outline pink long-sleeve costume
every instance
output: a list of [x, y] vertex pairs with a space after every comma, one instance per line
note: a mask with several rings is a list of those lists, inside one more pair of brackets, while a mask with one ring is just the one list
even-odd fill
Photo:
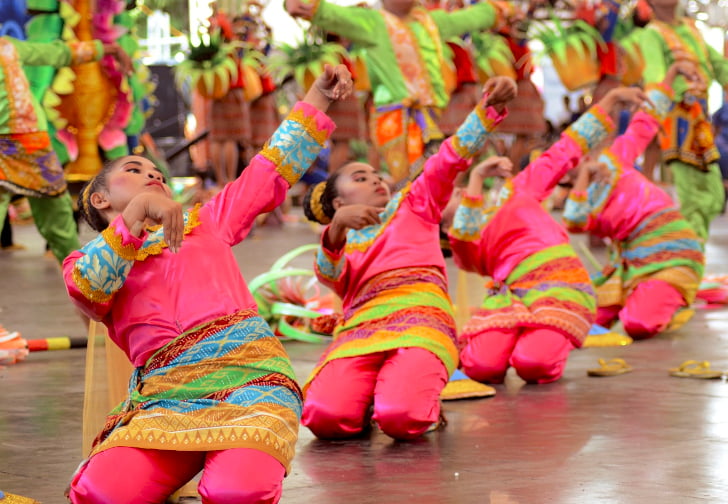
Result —
[[[244, 239], [258, 214], [270, 211], [284, 200], [287, 190], [308, 168], [335, 126], [326, 115], [306, 103], [300, 102], [242, 174], [208, 203], [185, 213], [184, 243], [177, 254], [171, 253], [163, 240], [163, 229], [148, 230], [138, 237], [132, 235], [119, 215], [100, 236], [64, 260], [64, 275], [70, 298], [86, 315], [107, 325], [110, 337], [126, 354], [136, 368], [130, 387], [130, 395], [119, 412], [112, 412], [85, 465], [78, 471], [71, 486], [71, 502], [161, 502], [204, 467], [204, 475], [199, 488], [204, 500], [217, 501], [221, 493], [243, 500], [266, 495], [275, 503], [280, 496], [283, 476], [293, 456], [302, 405], [300, 391], [284, 348], [261, 317], [230, 248]], [[119, 467], [128, 467], [130, 478], [122, 481], [115, 477]]]
[[611, 176], [606, 182], [590, 184], [585, 194], [571, 193], [565, 207], [563, 218], [572, 232], [588, 231], [612, 240], [612, 254], [610, 262], [594, 280], [597, 287], [598, 311], [598, 324], [609, 325], [618, 317], [622, 320], [625, 330], [632, 336], [638, 338], [650, 337], [666, 328], [677, 310], [693, 301], [702, 275], [704, 259], [699, 240], [677, 208], [670, 196], [635, 169], [634, 164], [658, 131], [662, 118], [668, 113], [671, 103], [671, 91], [661, 86], [650, 86], [647, 92], [654, 106], [636, 113], [625, 131], [598, 157], [610, 170]]
[[570, 245], [566, 231], [540, 205], [563, 175], [575, 167], [584, 154], [605, 137], [612, 124], [600, 108], [596, 107], [585, 114], [564, 133], [561, 139], [504, 186], [495, 209], [483, 209], [483, 197], [465, 197], [456, 214], [450, 238], [454, 258], [459, 267], [493, 278], [489, 295], [465, 327], [461, 336], [461, 362], [466, 373], [477, 380], [498, 383], [502, 380], [509, 366], [515, 367], [519, 375], [528, 382], [548, 383], [561, 377], [569, 350], [582, 344], [594, 319], [596, 303], [588, 274]]
[[392, 198], [381, 215], [381, 224], [347, 232], [345, 245], [339, 250], [328, 249], [325, 229], [316, 264], [317, 277], [343, 298], [344, 319], [334, 332], [334, 341], [327, 349], [304, 387], [306, 393], [302, 423], [320, 437], [350, 437], [366, 427], [369, 406], [373, 404], [373, 419], [387, 435], [401, 439], [410, 439], [419, 436], [439, 417], [439, 394], [458, 362], [452, 306], [448, 296], [445, 264], [439, 245], [439, 226], [442, 211], [451, 197], [455, 176], [469, 167], [472, 158], [481, 147], [487, 134], [504, 117], [490, 107], [473, 111], [455, 135], [444, 142], [438, 153], [427, 160], [422, 174]]

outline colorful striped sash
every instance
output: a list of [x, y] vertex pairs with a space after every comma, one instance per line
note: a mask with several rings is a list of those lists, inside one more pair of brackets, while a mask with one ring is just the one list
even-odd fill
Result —
[[509, 275], [503, 284], [490, 283], [489, 293], [462, 331], [461, 340], [466, 341], [483, 332], [493, 329], [507, 329], [521, 327], [552, 328], [567, 335], [575, 346], [580, 347], [595, 319], [596, 305], [594, 291], [588, 273], [570, 244], [562, 244], [539, 251], [520, 263]]
[[151, 356], [145, 366], [135, 369], [130, 381], [129, 397], [108, 416], [106, 425], [93, 444], [92, 455], [116, 446], [187, 451], [208, 451], [242, 447], [260, 450], [276, 458], [288, 469], [294, 453], [302, 407], [301, 393], [289, 360], [280, 342], [267, 324], [255, 311], [247, 310], [217, 319], [212, 322], [184, 333]]
[[614, 244], [611, 252], [610, 263], [603, 271], [594, 277], [599, 306], [622, 306], [627, 296], [638, 283], [650, 279], [656, 279], [665, 281], [680, 291], [687, 302], [692, 304], [703, 274], [704, 260], [701, 242], [689, 224], [676, 208], [666, 208], [646, 218], [640, 225], [636, 227], [626, 240]]
[[357, 298], [345, 312], [343, 322], [334, 330], [334, 340], [326, 350], [304, 386], [304, 391], [326, 363], [334, 359], [359, 356], [406, 347], [419, 347], [430, 351], [440, 358], [451, 374], [458, 364], [458, 354], [455, 342], [456, 333], [453, 309], [448, 293], [445, 278], [437, 268], [406, 268], [381, 273], [370, 280], [363, 286]]

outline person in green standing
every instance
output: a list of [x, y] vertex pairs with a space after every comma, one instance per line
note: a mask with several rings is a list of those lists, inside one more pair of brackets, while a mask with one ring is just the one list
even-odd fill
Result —
[[488, 1], [452, 12], [441, 10], [428, 11], [414, 0], [383, 0], [381, 10], [357, 6], [342, 7], [325, 0], [285, 0], [285, 8], [291, 16], [304, 18], [326, 31], [343, 36], [366, 50], [366, 61], [371, 83], [375, 111], [370, 124], [372, 138], [394, 183], [405, 181], [415, 160], [435, 149], [444, 136], [435, 123], [441, 111], [448, 103], [451, 90], [446, 82], [447, 64], [443, 50], [445, 40], [467, 32], [498, 28], [516, 14], [511, 2]]
[[706, 112], [707, 88], [711, 81], [716, 80], [723, 86], [728, 85], [728, 59], [707, 44], [693, 20], [678, 15], [678, 0], [647, 0], [653, 12], [653, 18], [641, 34], [640, 45], [646, 64], [643, 76], [645, 83], [661, 82], [671, 64], [682, 59], [695, 63], [704, 81], [704, 89], [688, 93], [686, 81], [680, 76], [674, 82], [675, 104], [664, 123], [660, 140], [663, 160], [672, 172], [682, 213], [703, 241], [708, 241], [710, 222], [722, 212], [725, 197], [718, 163], [719, 156]]
[[12, 195], [21, 194], [28, 198], [35, 223], [39, 232], [48, 243], [51, 251], [60, 264], [68, 254], [80, 247], [71, 199], [67, 190], [63, 169], [51, 145], [51, 141], [47, 131], [47, 120], [41, 107], [31, 92], [29, 83], [23, 70], [23, 66], [52, 66], [56, 68], [96, 61], [108, 54], [117, 59], [126, 74], [131, 67], [131, 63], [126, 54], [117, 44], [104, 44], [99, 41], [65, 43], [60, 41], [46, 42], [27, 42], [3, 35], [0, 39], [0, 222], [4, 221]]

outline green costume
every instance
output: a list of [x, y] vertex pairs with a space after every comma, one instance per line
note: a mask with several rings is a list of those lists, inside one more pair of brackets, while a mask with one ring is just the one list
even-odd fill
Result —
[[23, 65], [63, 67], [101, 59], [104, 53], [101, 42], [79, 42], [68, 44], [59, 42], [41, 43], [24, 42], [8, 37], [0, 37], [0, 222], [4, 221], [12, 193], [22, 194], [28, 197], [35, 222], [40, 233], [47, 240], [54, 255], [60, 263], [69, 254], [80, 247], [70, 197], [67, 191], [62, 168], [52, 148], [48, 134], [46, 117], [32, 93], [27, 79], [23, 71]]
[[387, 11], [354, 6], [344, 7], [321, 0], [316, 3], [311, 23], [329, 32], [338, 34], [364, 49], [375, 109], [371, 124], [373, 139], [391, 174], [398, 181], [406, 178], [411, 164], [424, 153], [426, 144], [433, 140], [440, 140], [444, 136], [435, 123], [441, 111], [447, 105], [450, 95], [444, 75], [451, 65], [444, 54], [444, 41], [467, 32], [484, 30], [502, 22], [503, 12], [507, 5], [494, 2], [486, 2], [452, 12], [414, 7], [407, 16], [401, 18]]
[[[681, 207], [681, 212], [702, 239], [707, 241], [710, 222], [723, 210], [724, 192], [720, 171], [716, 161], [719, 157], [705, 112], [705, 96], [692, 97], [685, 94], [688, 86], [683, 76], [678, 76], [674, 82], [675, 104], [663, 127], [661, 142], [663, 157], [672, 171]], [[706, 83], [716, 80], [723, 86], [728, 85], [728, 60], [717, 51], [706, 44], [692, 20], [684, 18], [671, 25], [658, 21], [652, 21], [640, 36], [641, 51], [645, 56], [644, 83], [661, 82], [674, 60], [674, 51], [682, 51], [691, 55]]]

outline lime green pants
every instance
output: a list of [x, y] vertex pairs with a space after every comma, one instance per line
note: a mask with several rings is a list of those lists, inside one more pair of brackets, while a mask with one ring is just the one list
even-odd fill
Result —
[[669, 165], [672, 172], [682, 214], [691, 225], [695, 231], [705, 242], [708, 238], [710, 222], [722, 212], [725, 195], [719, 166], [715, 163], [710, 164], [707, 172], [701, 171], [692, 166], [679, 161], [671, 161]]
[[[39, 232], [48, 243], [52, 253], [60, 263], [72, 252], [81, 248], [73, 212], [72, 202], [68, 192], [64, 193], [58, 197], [44, 198], [27, 197], [35, 224]], [[0, 227], [5, 218], [11, 198], [11, 193], [0, 190]]]

